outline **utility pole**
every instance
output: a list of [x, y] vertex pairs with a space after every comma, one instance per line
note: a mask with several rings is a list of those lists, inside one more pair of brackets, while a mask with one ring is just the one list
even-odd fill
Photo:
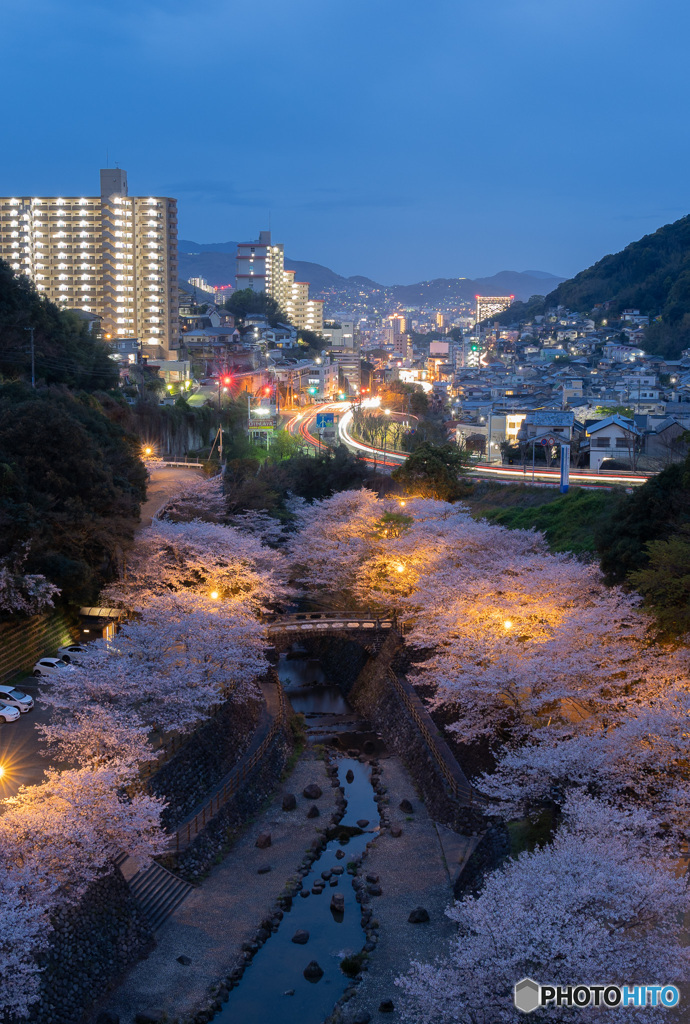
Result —
[[25, 330], [30, 332], [31, 369], [31, 385], [34, 390], [35, 388], [35, 359], [34, 336], [35, 328], [33, 326], [24, 328]]

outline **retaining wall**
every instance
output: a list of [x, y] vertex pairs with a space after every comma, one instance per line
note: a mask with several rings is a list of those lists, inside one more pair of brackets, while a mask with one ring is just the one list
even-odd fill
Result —
[[63, 611], [11, 622], [0, 623], [0, 683], [6, 682], [19, 673], [31, 671], [35, 662], [44, 656], [53, 656], [59, 647], [73, 642], [80, 635], [76, 619]]
[[239, 831], [251, 815], [257, 812], [272, 795], [280, 781], [289, 761], [294, 745], [290, 730], [288, 725], [279, 730], [265, 755], [240, 790], [233, 794], [185, 850], [177, 854], [172, 854], [162, 860], [178, 875], [189, 882], [197, 883], [213, 864], [220, 862], [232, 846]]
[[202, 802], [207, 795], [227, 774], [241, 757], [249, 744], [260, 717], [262, 701], [258, 698], [243, 704], [226, 701], [212, 718], [202, 723], [184, 745], [149, 780], [148, 787], [152, 793], [165, 799], [169, 803], [162, 817], [163, 826], [169, 831], [173, 829]]
[[114, 869], [111, 874], [93, 884], [77, 906], [64, 909], [56, 915], [49, 949], [42, 960], [45, 967], [41, 975], [39, 1000], [32, 1008], [29, 1019], [40, 1024], [79, 1024], [89, 1017], [93, 1003], [111, 987], [115, 978], [150, 949], [153, 943], [153, 937], [137, 903], [119, 871]]

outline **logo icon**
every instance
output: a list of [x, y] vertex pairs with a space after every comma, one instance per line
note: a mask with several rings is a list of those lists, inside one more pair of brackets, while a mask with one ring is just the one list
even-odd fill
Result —
[[535, 1010], [540, 1004], [540, 986], [537, 982], [530, 978], [522, 978], [514, 987], [514, 1004], [517, 1009], [525, 1013], [529, 1013]]

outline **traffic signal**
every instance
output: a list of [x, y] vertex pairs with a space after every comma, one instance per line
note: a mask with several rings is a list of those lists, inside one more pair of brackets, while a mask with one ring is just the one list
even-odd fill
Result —
[[268, 395], [270, 394], [272, 389], [270, 388], [272, 387], [268, 386], [266, 388], [265, 386], [264, 392], [267, 396]]
[[222, 378], [222, 382], [224, 386], [229, 386], [232, 380], [231, 376], [227, 375]]
[[308, 388], [308, 393], [312, 395], [316, 394], [317, 392], [317, 388], [315, 387], [312, 387]]

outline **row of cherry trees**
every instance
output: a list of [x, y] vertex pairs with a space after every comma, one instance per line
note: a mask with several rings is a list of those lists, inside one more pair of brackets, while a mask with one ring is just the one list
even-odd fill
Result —
[[36, 955], [50, 940], [51, 920], [57, 908], [76, 904], [93, 881], [110, 870], [113, 858], [124, 850], [140, 864], [163, 849], [166, 840], [159, 822], [164, 803], [148, 794], [138, 782], [141, 765], [156, 758], [150, 741], [154, 734], [189, 731], [224, 699], [242, 702], [258, 698], [257, 678], [265, 669], [265, 632], [257, 613], [286, 594], [284, 555], [263, 546], [260, 539], [242, 531], [204, 520], [174, 521], [180, 509], [201, 514], [218, 511], [217, 485], [200, 484], [173, 501], [168, 517], [141, 532], [127, 558], [123, 577], [105, 591], [103, 602], [121, 605], [130, 616], [112, 641], [97, 640], [60, 681], [43, 692], [40, 699], [51, 706], [50, 724], [39, 726], [52, 764], [69, 765], [65, 770], [49, 769], [41, 785], [22, 787], [0, 812], [0, 890], [4, 896], [0, 921], [0, 1014], [25, 1015], [37, 995], [39, 980]]
[[507, 819], [525, 816], [548, 801], [561, 807], [560, 825], [552, 842], [489, 875], [479, 896], [465, 898], [449, 912], [459, 926], [458, 940], [437, 965], [417, 964], [400, 983], [407, 994], [410, 1021], [466, 1021], [475, 1024], [513, 1020], [512, 985], [527, 973], [545, 981], [648, 981], [687, 978], [688, 954], [679, 944], [677, 914], [688, 907], [686, 878], [676, 878], [671, 867], [686, 841], [690, 784], [690, 658], [687, 642], [670, 648], [655, 641], [651, 623], [634, 596], [604, 586], [598, 569], [567, 555], [551, 555], [541, 535], [478, 523], [462, 505], [418, 499], [380, 501], [368, 491], [342, 493], [298, 511], [300, 529], [291, 545], [294, 576], [304, 588], [330, 602], [356, 603], [383, 611], [400, 610], [411, 624], [406, 643], [420, 653], [414, 676], [463, 742], [482, 740], [494, 751], [495, 770], [474, 781], [495, 814]]

